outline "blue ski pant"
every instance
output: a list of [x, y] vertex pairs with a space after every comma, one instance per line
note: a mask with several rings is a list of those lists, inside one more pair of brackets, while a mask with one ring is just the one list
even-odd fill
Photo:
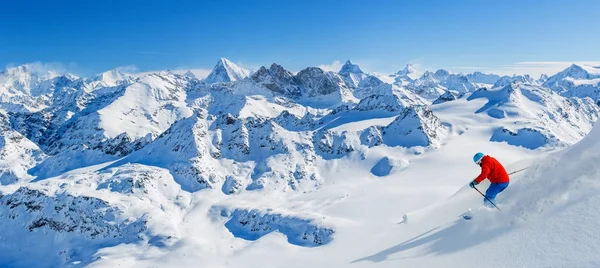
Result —
[[495, 199], [497, 195], [508, 187], [509, 183], [508, 182], [506, 183], [500, 183], [498, 184], [494, 183], [490, 184], [490, 185], [486, 192], [485, 196], [488, 199], [484, 198], [484, 204], [488, 206], [492, 206], [487, 199], [495, 203]]

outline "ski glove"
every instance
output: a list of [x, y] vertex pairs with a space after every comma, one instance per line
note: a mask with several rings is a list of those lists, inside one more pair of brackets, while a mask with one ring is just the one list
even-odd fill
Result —
[[470, 182], [469, 186], [472, 188], [476, 187], [474, 186], [478, 184], [476, 181], [477, 180], [472, 180], [474, 181]]

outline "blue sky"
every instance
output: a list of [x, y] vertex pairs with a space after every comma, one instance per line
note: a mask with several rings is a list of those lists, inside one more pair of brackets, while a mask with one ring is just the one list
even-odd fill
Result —
[[366, 70], [389, 73], [402, 69], [406, 63], [414, 63], [421, 69], [445, 68], [454, 71], [469, 71], [473, 69], [501, 72], [530, 72], [534, 74], [573, 62], [600, 62], [600, 41], [598, 13], [600, 2], [595, 0], [499, 1], [378, 1], [338, 0], [327, 1], [299, 0], [279, 1], [82, 1], [10, 1], [1, 5], [0, 17], [0, 66], [37, 62], [58, 63], [85, 76], [121, 66], [134, 66], [139, 71], [166, 69], [211, 69], [220, 57], [225, 57], [250, 69], [276, 62], [293, 71], [309, 66], [328, 66], [335, 69], [348, 58]]

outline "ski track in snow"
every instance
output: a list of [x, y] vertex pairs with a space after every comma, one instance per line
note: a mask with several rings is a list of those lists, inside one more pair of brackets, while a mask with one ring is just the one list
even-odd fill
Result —
[[[591, 128], [598, 117], [595, 91], [600, 70], [575, 65], [541, 82], [528, 76], [501, 77], [490, 74], [452, 74], [442, 69], [416, 78], [411, 66], [389, 76], [367, 74], [349, 60], [338, 74], [309, 67], [295, 75], [275, 64], [252, 73], [222, 57], [206, 80], [164, 72], [132, 77], [111, 70], [91, 79], [31, 74], [25, 65], [0, 73], [0, 217], [7, 226], [4, 236], [0, 231], [0, 266], [29, 267], [32, 255], [40, 259], [39, 267], [410, 267], [600, 267], [600, 232], [596, 229], [599, 213], [600, 127]], [[481, 207], [483, 197], [466, 185], [480, 172], [470, 159], [479, 150], [504, 162], [509, 172], [529, 168], [511, 176], [511, 186], [496, 199], [502, 211]], [[472, 207], [473, 220], [465, 221], [459, 216]], [[487, 181], [477, 186], [482, 192], [490, 185]], [[577, 99], [583, 91], [591, 98]]]

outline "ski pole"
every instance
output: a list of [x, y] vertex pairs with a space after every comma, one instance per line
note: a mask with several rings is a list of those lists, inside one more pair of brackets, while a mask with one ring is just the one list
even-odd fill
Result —
[[516, 173], [520, 172], [527, 169], [531, 167], [531, 166], [524, 168], [510, 173], [507, 175], [512, 175]]
[[495, 207], [499, 210], [500, 210], [500, 208], [490, 200], [480, 191], [475, 187], [472, 188], [474, 189], [478, 192], [489, 202]]

